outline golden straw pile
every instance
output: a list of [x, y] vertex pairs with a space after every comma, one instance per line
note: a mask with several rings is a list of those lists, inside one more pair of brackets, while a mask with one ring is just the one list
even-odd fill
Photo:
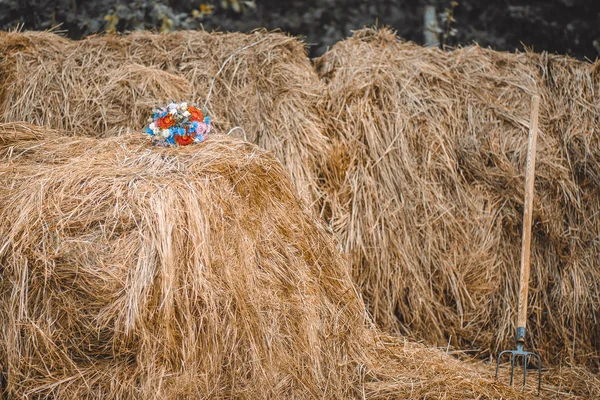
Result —
[[[541, 95], [527, 349], [538, 351], [552, 371], [544, 373], [543, 398], [600, 397], [600, 323], [600, 262], [597, 253], [600, 224], [600, 97], [600, 65], [544, 54], [507, 54], [474, 47], [444, 52], [399, 41], [391, 31], [366, 29], [341, 42], [312, 65], [300, 40], [277, 33], [228, 34], [197, 32], [95, 36], [75, 42], [47, 32], [0, 32], [0, 320], [0, 398], [192, 398], [344, 398], [521, 399], [535, 393], [533, 372], [525, 393], [489, 379], [490, 364], [460, 361], [447, 354], [452, 347], [487, 358], [514, 346], [525, 163], [531, 95]], [[200, 145], [171, 149], [153, 148], [140, 132], [153, 108], [173, 100], [205, 104], [218, 134]], [[447, 350], [442, 351], [387, 334], [401, 334]]]
[[72, 41], [48, 32], [0, 33], [0, 120], [7, 122], [25, 121], [86, 136], [107, 137], [141, 130], [153, 108], [171, 101], [195, 101], [201, 107], [206, 105], [212, 122], [219, 132], [226, 133], [238, 126], [231, 134], [248, 140], [274, 152], [286, 167], [304, 197], [315, 201], [318, 195], [314, 184], [327, 144], [316, 108], [316, 104], [322, 92], [322, 84], [307, 57], [302, 42], [283, 34], [258, 31], [252, 34], [233, 33], [225, 34], [196, 31], [183, 31], [164, 34], [137, 32], [121, 36], [113, 35], [95, 36], [79, 41]]
[[530, 395], [513, 390], [440, 351], [381, 335], [374, 329], [350, 278], [349, 269], [330, 237], [305, 208], [279, 162], [254, 145], [218, 134], [199, 145], [173, 149], [153, 148], [145, 136], [135, 135], [102, 139], [67, 136], [63, 132], [21, 123], [0, 124], [0, 266], [0, 315], [2, 322], [0, 354], [7, 398], [187, 399], [208, 398], [403, 398], [526, 399]]
[[600, 63], [583, 63], [563, 56], [543, 54], [514, 54], [491, 51], [476, 46], [450, 51], [423, 48], [400, 40], [389, 30], [364, 29], [336, 45], [316, 63], [328, 90], [322, 106], [333, 148], [327, 167], [325, 213], [352, 261], [353, 275], [376, 322], [386, 330], [425, 339], [428, 343], [477, 350], [481, 356], [496, 355], [499, 350], [514, 348], [526, 153], [531, 99], [533, 93], [541, 95], [540, 132], [538, 140], [527, 348], [539, 352], [545, 363], [580, 363], [597, 369], [600, 364], [600, 260], [598, 256], [600, 224]]

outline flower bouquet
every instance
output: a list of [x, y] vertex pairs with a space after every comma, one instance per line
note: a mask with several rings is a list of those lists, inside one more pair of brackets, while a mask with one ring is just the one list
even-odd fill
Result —
[[203, 141], [211, 130], [210, 118], [194, 105], [189, 105], [185, 102], [179, 103], [172, 102], [165, 107], [155, 109], [153, 116], [148, 119], [149, 126], [145, 128], [145, 132], [151, 136], [153, 145], [165, 147], [172, 146], [184, 146], [193, 143], [198, 143]]

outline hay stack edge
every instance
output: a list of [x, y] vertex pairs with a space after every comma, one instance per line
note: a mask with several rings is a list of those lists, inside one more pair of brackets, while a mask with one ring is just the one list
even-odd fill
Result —
[[447, 398], [448, 393], [459, 393], [461, 398], [528, 398], [527, 394], [514, 391], [442, 352], [380, 334], [372, 325], [351, 279], [347, 263], [339, 253], [332, 238], [306, 208], [279, 162], [257, 146], [222, 135], [215, 135], [198, 145], [175, 149], [153, 148], [142, 134], [102, 139], [67, 136], [62, 132], [25, 124], [0, 124], [0, 263], [2, 270], [0, 285], [0, 355], [7, 398], [96, 398], [101, 399], [184, 398]]

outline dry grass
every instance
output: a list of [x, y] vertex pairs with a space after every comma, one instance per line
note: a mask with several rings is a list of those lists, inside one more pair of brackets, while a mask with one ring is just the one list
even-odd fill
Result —
[[399, 41], [391, 31], [364, 29], [337, 45], [316, 63], [329, 88], [322, 105], [333, 147], [325, 179], [328, 196], [325, 212], [352, 261], [353, 275], [377, 324], [388, 331], [426, 339], [427, 343], [476, 350], [483, 357], [514, 346], [526, 150], [531, 97], [535, 92], [541, 96], [540, 135], [538, 140], [527, 348], [538, 351], [545, 363], [573, 362], [597, 368], [600, 363], [600, 260], [598, 256], [600, 223], [600, 94], [599, 64], [582, 63], [565, 57], [545, 54], [509, 54], [473, 47], [446, 52]]
[[66, 137], [61, 133], [28, 124], [0, 124], [0, 314], [3, 324], [0, 334], [0, 355], [8, 398], [184, 399], [211, 398], [340, 398], [525, 399], [529, 396], [492, 381], [489, 376], [437, 350], [381, 335], [373, 327], [350, 278], [349, 269], [329, 236], [305, 208], [279, 162], [256, 146], [218, 134], [199, 145], [175, 149], [152, 148], [142, 135], [106, 138]]
[[[529, 98], [533, 92], [543, 96], [536, 187], [529, 347], [539, 348], [544, 361], [566, 361], [598, 367], [600, 274], [596, 258], [600, 177], [598, 67], [557, 56], [497, 53], [474, 47], [447, 53], [398, 42], [391, 32], [365, 30], [338, 45], [318, 62], [323, 84], [313, 70], [299, 41], [280, 34], [139, 33], [123, 36], [101, 36], [75, 42], [47, 33], [0, 33], [0, 121], [26, 121], [45, 124], [46, 128], [20, 123], [0, 123], [0, 316], [5, 322], [0, 332], [0, 358], [9, 398], [466, 398], [528, 398], [490, 380], [489, 367], [456, 360], [440, 351], [375, 331], [349, 278], [350, 271], [331, 240], [299, 200], [286, 175], [306, 199], [313, 202], [328, 192], [322, 212], [339, 236], [375, 320], [388, 331], [422, 337], [430, 344], [476, 349], [481, 356], [511, 347], [516, 299]], [[133, 131], [140, 131], [152, 106], [171, 100], [203, 101], [219, 69], [208, 105], [218, 132], [242, 125], [249, 140], [272, 152], [285, 167], [253, 145], [219, 135], [188, 149], [155, 149]], [[545, 372], [544, 398], [598, 397], [599, 376], [578, 365]]]
[[[225, 34], [200, 31], [186, 31], [166, 34], [139, 32], [121, 36], [111, 35], [91, 37], [80, 41], [71, 41], [49, 32], [0, 33], [0, 121], [11, 122], [25, 121], [86, 136], [103, 137], [120, 135], [129, 131], [141, 131], [154, 107], [172, 101], [194, 101], [203, 106], [214, 78], [213, 88], [207, 105], [215, 127], [224, 134], [237, 125], [244, 129], [248, 140], [273, 152], [285, 166], [305, 198], [315, 200], [319, 195], [315, 192], [317, 175], [316, 165], [320, 164], [328, 144], [322, 133], [322, 123], [316, 111], [316, 104], [323, 87], [307, 57], [303, 44], [296, 39], [283, 34], [260, 31], [250, 34], [233, 33]], [[236, 129], [232, 134], [243, 138], [243, 132]]]

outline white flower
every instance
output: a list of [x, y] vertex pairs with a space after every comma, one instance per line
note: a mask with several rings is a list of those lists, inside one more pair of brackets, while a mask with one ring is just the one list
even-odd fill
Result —
[[187, 110], [188, 106], [187, 102], [183, 102], [179, 104], [179, 109], [182, 110]]
[[162, 131], [162, 135], [164, 138], [168, 138], [170, 135], [170, 131], [167, 129], [163, 129]]
[[152, 129], [155, 136], [159, 136], [161, 133], [161, 129], [157, 127], [156, 127]]
[[149, 128], [154, 131], [156, 126], [154, 122], [152, 122], [151, 124], [150, 122]]
[[186, 111], [183, 112], [183, 114], [185, 117], [189, 117], [191, 114], [188, 110], [187, 112], [187, 108]]

